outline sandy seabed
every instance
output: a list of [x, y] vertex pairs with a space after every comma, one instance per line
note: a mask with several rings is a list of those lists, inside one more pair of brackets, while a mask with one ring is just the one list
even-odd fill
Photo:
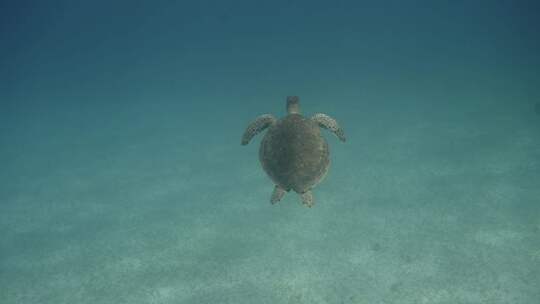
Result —
[[243, 121], [225, 133], [194, 144], [189, 137], [174, 138], [173, 134], [143, 134], [118, 141], [95, 143], [76, 142], [68, 152], [49, 145], [42, 150], [13, 146], [11, 151], [19, 151], [2, 174], [2, 203], [0, 207], [0, 297], [3, 303], [311, 303], [535, 303], [540, 301], [540, 184], [540, 152], [539, 125], [505, 116], [481, 117], [463, 121], [456, 118], [397, 121], [383, 127], [377, 122], [384, 113], [364, 114], [362, 125], [353, 125], [343, 111], [337, 114], [346, 130], [349, 141], [345, 145], [325, 132], [332, 150], [332, 168], [325, 181], [314, 190], [316, 205], [310, 209], [303, 207], [297, 195], [289, 194], [276, 206], [268, 204], [272, 186], [258, 164], [256, 140], [246, 148], [239, 145]]

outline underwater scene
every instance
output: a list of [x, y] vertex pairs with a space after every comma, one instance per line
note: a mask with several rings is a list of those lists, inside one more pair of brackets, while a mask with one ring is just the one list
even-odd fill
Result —
[[314, 0], [262, 1], [109, 1], [1, 1], [0, 6], [0, 298], [1, 304], [148, 303], [212, 303], [461, 304], [540, 304], [540, 35], [540, 3], [533, 1], [420, 1], [322, 1]]

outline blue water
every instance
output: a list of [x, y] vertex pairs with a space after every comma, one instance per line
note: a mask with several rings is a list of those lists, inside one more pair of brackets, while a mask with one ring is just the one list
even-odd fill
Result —
[[[540, 6], [532, 1], [194, 1], [2, 1], [0, 14], [0, 303], [339, 303], [540, 303], [540, 38]], [[289, 193], [276, 206], [268, 203], [274, 186], [257, 161], [261, 133], [246, 147], [239, 142], [248, 123], [263, 113], [284, 117], [286, 95], [299, 95], [304, 116], [320, 112], [333, 116], [345, 130], [346, 144], [327, 131], [322, 131], [331, 149], [331, 169], [325, 180], [313, 190], [315, 207], [303, 207], [297, 194]]]

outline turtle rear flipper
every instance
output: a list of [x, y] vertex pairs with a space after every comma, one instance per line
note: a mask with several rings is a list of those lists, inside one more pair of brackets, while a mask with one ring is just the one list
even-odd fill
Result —
[[273, 115], [269, 114], [263, 114], [250, 123], [243, 134], [241, 144], [246, 146], [252, 138], [259, 133], [267, 128], [271, 125], [275, 123], [277, 120]]
[[311, 208], [314, 204], [314, 199], [311, 191], [310, 190], [301, 194], [302, 203], [306, 206]]
[[336, 120], [329, 116], [325, 114], [319, 113], [317, 113], [310, 118], [315, 122], [321, 127], [329, 130], [335, 134], [341, 141], [345, 142], [346, 140], [343, 129], [340, 127]]
[[277, 185], [276, 185], [274, 189], [270, 200], [272, 204], [274, 204], [278, 202], [282, 199], [286, 192], [286, 190]]

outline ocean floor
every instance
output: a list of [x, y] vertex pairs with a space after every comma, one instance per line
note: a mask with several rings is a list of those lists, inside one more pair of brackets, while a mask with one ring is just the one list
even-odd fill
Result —
[[259, 136], [246, 147], [240, 146], [240, 138], [247, 123], [258, 114], [249, 108], [232, 118], [220, 113], [201, 115], [195, 108], [192, 121], [178, 119], [172, 108], [138, 108], [119, 117], [112, 112], [67, 112], [44, 116], [37, 112], [5, 122], [1, 154], [5, 168], [0, 173], [0, 296], [3, 304], [60, 303], [311, 303], [454, 303], [540, 303], [540, 117], [531, 109], [471, 108], [436, 114], [426, 111], [372, 108], [363, 103], [357, 113], [338, 106], [326, 110], [322, 102], [311, 110], [326, 111], [341, 123], [349, 139], [341, 144], [331, 133], [324, 132], [332, 151], [332, 170], [314, 192], [316, 203], [312, 209], [302, 206], [298, 196], [290, 193], [275, 207], [268, 203], [273, 186], [258, 164]]

